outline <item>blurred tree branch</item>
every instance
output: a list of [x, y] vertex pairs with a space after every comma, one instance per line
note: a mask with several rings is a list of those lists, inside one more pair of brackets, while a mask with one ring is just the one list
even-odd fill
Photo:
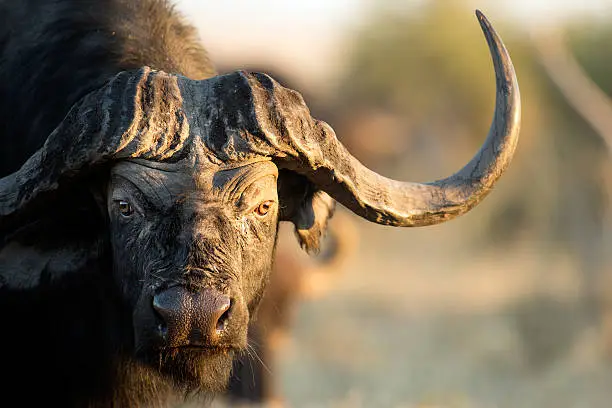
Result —
[[573, 108], [577, 111], [602, 138], [611, 155], [612, 153], [612, 100], [589, 76], [581, 66], [566, 45], [566, 40], [562, 31], [558, 29], [552, 29], [545, 32], [539, 31], [532, 31], [532, 39], [540, 62], [547, 73]]

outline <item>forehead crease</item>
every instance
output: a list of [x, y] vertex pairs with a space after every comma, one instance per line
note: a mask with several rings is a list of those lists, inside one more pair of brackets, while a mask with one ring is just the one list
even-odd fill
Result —
[[259, 180], [269, 176], [278, 177], [278, 170], [275, 164], [269, 161], [265, 161], [234, 168], [220, 170], [213, 175], [213, 186], [221, 195], [224, 199], [235, 199], [240, 197], [246, 189]]
[[148, 198], [162, 203], [167, 205], [171, 204], [185, 192], [193, 182], [191, 177], [186, 173], [182, 171], [165, 171], [133, 163], [126, 162], [118, 165], [113, 168], [111, 174], [126, 179], [131, 183]]

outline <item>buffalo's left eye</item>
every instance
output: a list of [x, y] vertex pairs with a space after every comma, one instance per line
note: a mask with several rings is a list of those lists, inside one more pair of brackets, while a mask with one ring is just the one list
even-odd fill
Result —
[[254, 212], [259, 216], [264, 216], [269, 212], [272, 207], [274, 202], [272, 200], [268, 200], [261, 203], [255, 208]]
[[119, 211], [120, 214], [124, 217], [128, 217], [132, 215], [134, 211], [130, 203], [126, 201], [122, 200], [118, 200], [117, 203]]

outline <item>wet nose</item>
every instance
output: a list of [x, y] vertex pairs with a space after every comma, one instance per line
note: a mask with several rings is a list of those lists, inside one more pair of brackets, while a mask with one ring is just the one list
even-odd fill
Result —
[[227, 327], [231, 303], [230, 297], [213, 289], [206, 288], [196, 292], [192, 292], [183, 287], [174, 286], [154, 296], [153, 301], [153, 307], [162, 321], [160, 328], [161, 333], [165, 338], [167, 345], [171, 347], [188, 346], [212, 347], [216, 345]]

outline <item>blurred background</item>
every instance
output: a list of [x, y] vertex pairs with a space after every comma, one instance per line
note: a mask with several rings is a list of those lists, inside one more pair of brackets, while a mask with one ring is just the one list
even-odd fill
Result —
[[[296, 1], [271, 0], [179, 1], [178, 6], [200, 31], [201, 38], [221, 72], [243, 68], [268, 72], [283, 84], [302, 92], [315, 117], [328, 121], [353, 154], [376, 171], [400, 180], [429, 181], [449, 175], [464, 166], [485, 139], [494, 106], [494, 74], [486, 43], [473, 12], [476, 7], [486, 14], [506, 43], [515, 64], [523, 100], [522, 137], [513, 163], [490, 196], [475, 210], [451, 222], [428, 228], [400, 229], [378, 226], [351, 216], [356, 247], [325, 290], [298, 303], [283, 342], [279, 341], [267, 370], [287, 407], [610, 407], [612, 399], [612, 211], [609, 198], [612, 187], [612, 125], [608, 93], [612, 95], [612, 2], [608, 0], [322, 0]], [[307, 266], [318, 261], [301, 253], [289, 227], [283, 226], [279, 253]], [[558, 88], [558, 80], [578, 86], [574, 90]]]

